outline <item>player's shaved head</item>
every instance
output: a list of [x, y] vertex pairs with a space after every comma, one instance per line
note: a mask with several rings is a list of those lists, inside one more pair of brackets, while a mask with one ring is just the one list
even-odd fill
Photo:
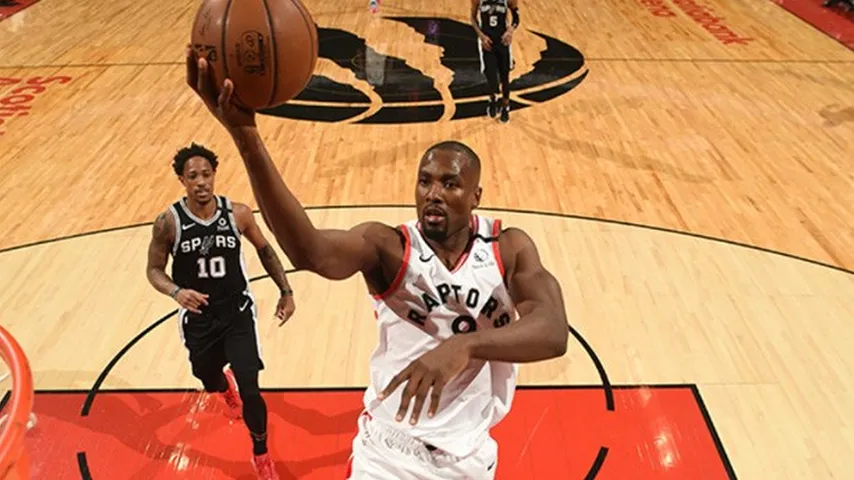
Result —
[[459, 153], [464, 158], [468, 159], [468, 165], [476, 175], [476, 178], [479, 180], [481, 168], [481, 164], [480, 159], [476, 152], [469, 146], [461, 142], [453, 140], [448, 140], [437, 143], [427, 149], [422, 158], [422, 162], [428, 158], [433, 152], [441, 150], [444, 151], [451, 151]]

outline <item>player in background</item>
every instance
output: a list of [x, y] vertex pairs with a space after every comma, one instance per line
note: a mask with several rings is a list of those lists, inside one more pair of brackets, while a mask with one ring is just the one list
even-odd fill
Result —
[[[478, 42], [481, 64], [481, 71], [486, 77], [490, 90], [490, 95], [487, 112], [490, 117], [494, 118], [500, 114], [500, 121], [506, 124], [509, 120], [510, 105], [509, 101], [510, 89], [509, 73], [514, 68], [514, 63], [511, 46], [514, 33], [520, 22], [518, 7], [518, 0], [471, 0], [471, 11], [470, 19], [478, 37]], [[500, 91], [502, 95], [502, 100], [500, 104], [496, 98]], [[511, 21], [508, 27], [507, 13], [511, 13]]]
[[[264, 368], [257, 332], [257, 307], [249, 288], [249, 281], [242, 252], [242, 235], [256, 248], [263, 267], [277, 285], [281, 293], [275, 314], [282, 326], [292, 315], [295, 308], [293, 294], [282, 265], [275, 251], [265, 238], [248, 206], [214, 194], [214, 183], [218, 160], [214, 153], [202, 146], [194, 144], [178, 151], [173, 160], [173, 169], [186, 190], [186, 195], [158, 216], [154, 224], [148, 254], [147, 279], [156, 290], [174, 299], [179, 305], [178, 322], [181, 338], [188, 350], [193, 375], [201, 381], [206, 392], [221, 394], [231, 418], [243, 420], [249, 431], [253, 445], [252, 464], [260, 480], [278, 479], [267, 445], [267, 409], [258, 384], [259, 371]], [[171, 278], [165, 271], [169, 254], [173, 257]]]

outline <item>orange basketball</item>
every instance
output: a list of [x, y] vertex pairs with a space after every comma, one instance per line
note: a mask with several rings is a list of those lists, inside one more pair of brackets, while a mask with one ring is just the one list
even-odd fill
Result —
[[202, 0], [193, 25], [191, 40], [194, 51], [209, 61], [216, 85], [220, 88], [225, 78], [230, 78], [235, 86], [234, 96], [238, 103], [257, 110], [281, 105], [297, 95], [308, 83], [315, 67], [318, 55], [318, 36], [316, 26], [309, 12], [299, 0]]

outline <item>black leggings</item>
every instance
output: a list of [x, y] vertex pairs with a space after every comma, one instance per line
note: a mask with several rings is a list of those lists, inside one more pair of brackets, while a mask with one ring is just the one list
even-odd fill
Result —
[[491, 51], [483, 49], [482, 56], [484, 71], [490, 90], [490, 94], [495, 95], [502, 93], [505, 100], [509, 99], [510, 89], [509, 75], [511, 66], [511, 54], [509, 46], [504, 45], [499, 41], [493, 40]]
[[[258, 370], [247, 372], [233, 371], [243, 405], [243, 415], [244, 421], [255, 441], [266, 439], [267, 423], [267, 411], [266, 404], [261, 395], [258, 380]], [[206, 374], [201, 380], [207, 392], [223, 392], [227, 390], [228, 386], [226, 378], [223, 371]]]

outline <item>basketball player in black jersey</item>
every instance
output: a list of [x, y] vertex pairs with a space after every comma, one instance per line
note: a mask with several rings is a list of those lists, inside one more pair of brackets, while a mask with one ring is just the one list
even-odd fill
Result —
[[[289, 319], [295, 308], [292, 293], [284, 269], [273, 248], [264, 237], [249, 207], [214, 194], [214, 181], [218, 160], [214, 153], [201, 146], [194, 144], [179, 151], [173, 159], [173, 169], [186, 189], [186, 196], [172, 205], [156, 219], [149, 248], [147, 274], [149, 282], [160, 292], [173, 298], [180, 305], [179, 321], [182, 337], [189, 354], [193, 375], [201, 381], [206, 392], [221, 392], [232, 418], [238, 419], [242, 416], [253, 441], [253, 464], [260, 480], [278, 479], [266, 446], [267, 410], [259, 389], [258, 376], [263, 367], [256, 325], [256, 304], [249, 290], [248, 279], [241, 251], [241, 235], [245, 236], [255, 247], [264, 268], [282, 292], [275, 312], [282, 325]], [[171, 279], [164, 270], [170, 253], [173, 257]]]
[[[494, 118], [500, 114], [500, 120], [503, 124], [509, 121], [509, 100], [510, 88], [509, 73], [513, 66], [513, 62], [511, 46], [513, 34], [520, 22], [518, 7], [518, 0], [471, 0], [471, 21], [477, 34], [481, 58], [481, 70], [487, 78], [490, 90], [490, 99], [487, 111], [490, 117]], [[500, 105], [496, 98], [500, 85], [503, 100]], [[512, 15], [511, 25], [507, 26], [507, 16], [508, 10]]]

